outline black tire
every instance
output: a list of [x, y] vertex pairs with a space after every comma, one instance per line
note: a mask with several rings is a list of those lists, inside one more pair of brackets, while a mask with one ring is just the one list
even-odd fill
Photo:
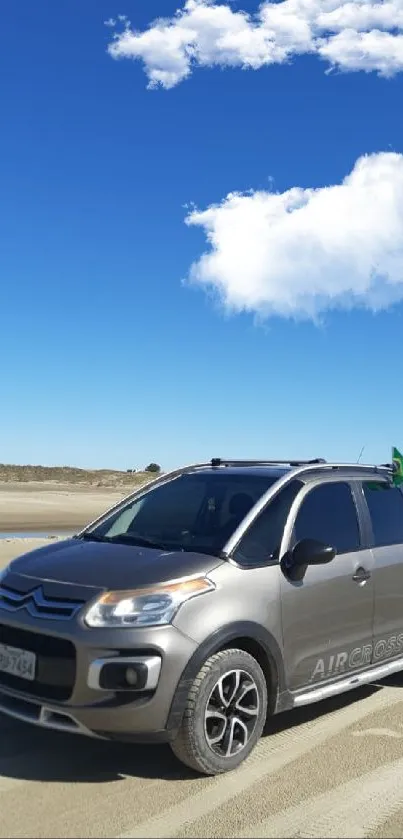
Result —
[[[237, 649], [225, 649], [208, 658], [195, 679], [190, 689], [180, 729], [171, 747], [176, 757], [184, 764], [196, 771], [208, 775], [214, 775], [234, 770], [246, 759], [260, 738], [266, 721], [267, 709], [267, 688], [264, 674], [256, 659], [245, 651]], [[230, 702], [232, 686], [237, 690]], [[227, 704], [219, 703], [222, 696]]]

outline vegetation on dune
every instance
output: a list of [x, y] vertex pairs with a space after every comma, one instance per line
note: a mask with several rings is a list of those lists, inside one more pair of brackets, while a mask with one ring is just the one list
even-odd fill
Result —
[[109, 469], [91, 470], [65, 466], [57, 466], [51, 467], [36, 465], [22, 465], [0, 464], [0, 482], [14, 483], [35, 482], [47, 482], [99, 487], [125, 487], [129, 488], [148, 482], [156, 477], [156, 470], [141, 471], [137, 472], [133, 470], [122, 471]]

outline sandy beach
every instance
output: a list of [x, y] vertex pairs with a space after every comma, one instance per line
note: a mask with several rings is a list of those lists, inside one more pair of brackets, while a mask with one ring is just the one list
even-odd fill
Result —
[[129, 488], [109, 489], [67, 484], [33, 482], [0, 484], [0, 533], [49, 532], [70, 532], [81, 528], [105, 511], [130, 492]]

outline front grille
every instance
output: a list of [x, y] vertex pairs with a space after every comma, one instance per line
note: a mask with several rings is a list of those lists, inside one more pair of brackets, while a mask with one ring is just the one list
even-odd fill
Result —
[[76, 673], [76, 651], [73, 643], [67, 640], [28, 631], [0, 624], [0, 643], [33, 652], [37, 657], [35, 680], [31, 681], [9, 674], [0, 672], [0, 686], [7, 687], [29, 694], [36, 697], [50, 700], [65, 701], [69, 699], [74, 688]]
[[39, 618], [57, 620], [68, 620], [72, 618], [82, 606], [84, 601], [80, 600], [65, 599], [54, 597], [51, 598], [44, 593], [42, 585], [37, 585], [29, 591], [19, 591], [9, 585], [2, 584], [0, 587], [0, 610], [12, 613], [22, 610], [27, 611], [32, 617]]

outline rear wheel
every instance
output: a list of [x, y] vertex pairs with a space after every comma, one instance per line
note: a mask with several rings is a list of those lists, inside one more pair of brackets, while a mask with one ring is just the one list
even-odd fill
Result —
[[196, 771], [209, 775], [214, 775], [235, 769], [250, 753], [261, 736], [265, 724], [267, 711], [267, 690], [265, 677], [259, 664], [250, 654], [238, 649], [226, 649], [210, 657], [201, 668], [190, 689], [180, 730], [171, 747], [177, 758]]

